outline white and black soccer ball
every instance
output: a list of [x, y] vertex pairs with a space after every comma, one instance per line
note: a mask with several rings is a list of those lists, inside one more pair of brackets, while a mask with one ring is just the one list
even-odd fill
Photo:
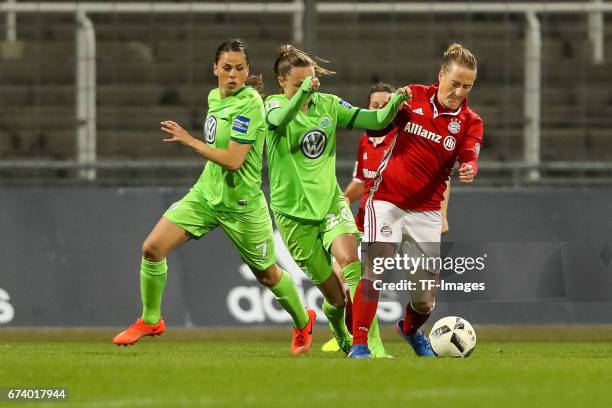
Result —
[[476, 343], [476, 334], [471, 324], [466, 320], [460, 317], [454, 316], [447, 316], [437, 321], [433, 326], [430, 333], [429, 338], [432, 348], [436, 355], [440, 357], [469, 357], [474, 350]]

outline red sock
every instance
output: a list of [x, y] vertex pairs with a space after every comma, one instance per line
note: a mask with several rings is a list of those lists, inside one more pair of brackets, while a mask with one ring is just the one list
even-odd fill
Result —
[[373, 282], [366, 279], [361, 279], [357, 287], [353, 301], [353, 344], [367, 344], [368, 331], [377, 311], [379, 295], [379, 291], [373, 287]]
[[348, 329], [351, 334], [353, 333], [352, 320], [353, 322], [352, 315], [352, 302], [350, 297], [350, 293], [348, 289], [345, 290], [346, 298], [345, 319], [345, 323]]
[[414, 310], [410, 302], [406, 305], [406, 312], [404, 317], [402, 329], [403, 333], [409, 336], [414, 336], [417, 332], [420, 327], [427, 321], [431, 314], [431, 312], [424, 314], [419, 313]]

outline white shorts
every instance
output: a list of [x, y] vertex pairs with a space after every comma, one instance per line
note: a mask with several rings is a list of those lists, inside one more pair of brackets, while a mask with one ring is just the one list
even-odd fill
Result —
[[[442, 219], [440, 211], [416, 211], [404, 210], [387, 201], [372, 201], [366, 208], [363, 239], [364, 243], [381, 242], [395, 243], [401, 245], [401, 253], [413, 257], [424, 256], [430, 258], [439, 258], [441, 237]], [[438, 273], [440, 268], [432, 268], [431, 272]]]

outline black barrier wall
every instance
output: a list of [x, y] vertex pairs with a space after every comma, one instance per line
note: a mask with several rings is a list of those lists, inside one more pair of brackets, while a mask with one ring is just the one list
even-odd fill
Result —
[[[485, 285], [483, 290], [450, 289], [441, 293], [434, 318], [450, 314], [463, 316], [474, 323], [524, 324], [533, 323], [612, 323], [612, 190], [485, 191], [468, 189], [453, 192], [449, 209], [450, 233], [445, 237], [442, 254], [453, 259], [484, 256], [485, 269], [458, 274], [453, 270], [444, 269], [440, 276], [448, 283], [473, 283]], [[140, 246], [144, 238], [167, 207], [185, 193], [188, 189], [128, 188], [0, 188], [0, 326], [124, 326], [140, 314], [139, 281]], [[168, 324], [190, 326], [288, 323], [289, 319], [276, 303], [271, 293], [256, 283], [222, 232], [217, 230], [198, 241], [189, 242], [169, 257], [169, 274], [162, 312]], [[317, 306], [323, 299], [291, 260], [277, 233], [277, 257], [298, 283], [306, 303]], [[390, 323], [401, 315], [405, 294], [400, 290], [388, 290], [379, 310], [379, 319]]]

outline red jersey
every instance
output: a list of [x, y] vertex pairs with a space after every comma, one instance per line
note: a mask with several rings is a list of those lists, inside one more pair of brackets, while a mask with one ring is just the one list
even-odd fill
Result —
[[467, 100], [454, 112], [442, 107], [437, 101], [438, 85], [431, 86], [411, 85], [412, 100], [408, 106], [401, 109], [395, 120], [400, 130], [391, 142], [391, 146], [378, 171], [379, 175], [372, 185], [371, 196], [374, 200], [387, 201], [405, 210], [422, 211], [439, 210], [446, 184], [455, 162], [471, 164], [477, 174], [477, 160], [483, 139], [483, 123], [481, 118], [467, 106]]
[[390, 145], [398, 130], [397, 128], [393, 128], [378, 144], [375, 137], [371, 137], [366, 133], [360, 138], [355, 169], [352, 177], [359, 182], [364, 183], [364, 192], [361, 198], [359, 210], [355, 218], [358, 230], [363, 233], [363, 227], [365, 211], [365, 206], [370, 190], [371, 185], [377, 174], [377, 171], [383, 158], [387, 153]]

